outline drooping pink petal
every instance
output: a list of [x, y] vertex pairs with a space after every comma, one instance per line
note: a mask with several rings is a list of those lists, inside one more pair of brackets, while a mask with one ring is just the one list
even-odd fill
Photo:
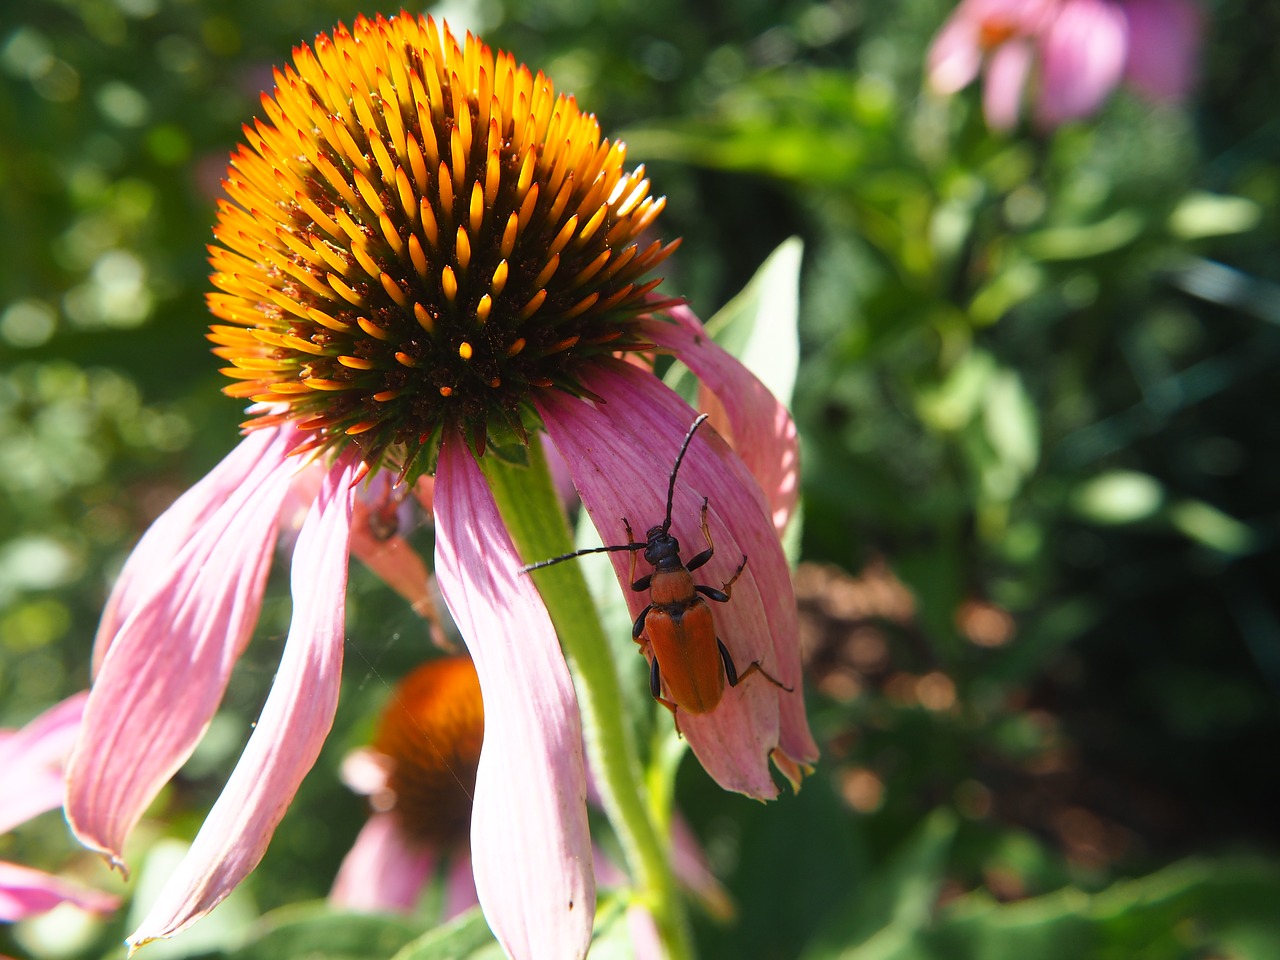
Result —
[[[755, 660], [794, 692], [786, 694], [758, 675], [748, 678], [709, 714], [680, 716], [681, 728], [705, 769], [722, 787], [764, 799], [777, 795], [768, 767], [769, 754], [775, 747], [804, 762], [817, 757], [803, 708], [794, 596], [787, 567], [761, 491], [743, 463], [714, 432], [703, 428], [693, 439], [676, 484], [671, 531], [684, 545], [686, 559], [703, 548], [699, 519], [703, 497], [708, 499], [708, 521], [716, 549], [715, 558], [697, 574], [700, 581], [717, 586], [729, 578], [745, 553], [749, 560], [728, 604], [714, 604], [717, 629], [741, 673]], [[551, 436], [568, 463], [585, 506], [606, 543], [625, 543], [624, 516], [632, 521], [636, 535], [663, 520], [668, 475], [680, 443], [696, 414], [653, 376], [625, 363], [601, 364], [583, 379], [585, 387], [608, 401], [600, 406], [549, 391], [539, 399], [539, 408]], [[630, 590], [629, 554], [610, 554], [633, 616], [645, 606], [648, 596]]]
[[554, 629], [531, 580], [519, 572], [520, 562], [477, 465], [462, 440], [447, 434], [441, 447], [435, 487], [437, 578], [444, 598], [474, 659], [485, 707], [485, 729], [474, 794], [471, 835], [476, 889], [488, 923], [509, 956], [530, 960], [567, 960], [587, 954], [594, 917], [595, 889], [591, 867], [580, 722], [574, 689]]
[[1126, 60], [1128, 27], [1123, 10], [1109, 0], [1062, 0], [1057, 15], [1046, 28], [1041, 38], [1042, 66], [1036, 112], [1037, 122], [1046, 129], [1092, 115], [1120, 81]]
[[310, 770], [331, 727], [337, 704], [344, 642], [345, 602], [354, 477], [359, 465], [354, 459], [345, 459], [331, 469], [302, 528], [294, 552], [291, 575], [293, 606], [291, 625], [277, 674], [254, 731], [224, 790], [210, 812], [182, 863], [129, 942], [133, 947], [177, 933], [209, 912], [256, 867], [305, 774]]
[[1186, 98], [1194, 82], [1201, 29], [1201, 16], [1198, 6], [1191, 0], [1125, 0], [1124, 9], [1129, 25], [1128, 57], [1125, 69], [1126, 79], [1142, 94], [1155, 101], [1177, 101]]
[[[357, 489], [351, 538], [351, 553], [410, 604], [415, 613], [427, 620], [433, 644], [443, 649], [452, 648], [441, 628], [432, 595], [430, 574], [421, 556], [397, 530], [408, 514], [409, 501], [397, 500], [392, 484], [385, 473], [377, 473]], [[282, 525], [287, 527], [291, 504], [301, 505], [297, 512], [299, 523], [319, 486], [321, 473], [309, 469], [295, 478], [283, 515]]]
[[43, 712], [20, 729], [0, 731], [0, 768], [4, 777], [4, 788], [0, 790], [0, 835], [40, 814], [62, 805], [65, 792], [64, 765], [75, 743], [88, 694], [86, 690], [74, 695]]
[[674, 323], [655, 318], [647, 319], [642, 328], [646, 336], [659, 346], [676, 354], [722, 404], [729, 421], [729, 441], [757, 482], [770, 505], [770, 515], [778, 535], [782, 535], [795, 511], [799, 496], [799, 459], [797, 430], [789, 412], [758, 378], [708, 336], [700, 320], [686, 306], [676, 306], [667, 313]]
[[398, 535], [378, 537], [370, 528], [366, 509], [358, 508], [355, 528], [353, 532], [352, 553], [411, 605], [414, 612], [423, 617], [434, 613], [430, 587], [430, 574], [423, 559], [404, 538]]
[[69, 903], [89, 912], [108, 913], [116, 909], [120, 902], [118, 897], [99, 891], [83, 888], [41, 871], [8, 862], [0, 862], [0, 922], [15, 922], [37, 914], [46, 912], [63, 903]]
[[436, 864], [435, 851], [405, 835], [399, 826], [397, 815], [389, 813], [374, 813], [366, 823], [342, 863], [329, 896], [329, 902], [336, 908], [355, 911], [405, 913], [413, 911]]
[[1016, 127], [1021, 112], [1024, 95], [1034, 59], [1034, 46], [1030, 40], [1016, 39], [1001, 45], [991, 56], [983, 88], [983, 104], [984, 116], [989, 127], [995, 130], [1007, 131]]
[[264, 461], [269, 461], [281, 446], [295, 442], [296, 432], [291, 427], [280, 431], [262, 430], [250, 432], [218, 465], [167, 508], [146, 531], [127, 559], [106, 602], [95, 638], [92, 660], [95, 677], [108, 647], [125, 621], [161, 583], [157, 573], [171, 566], [186, 546], [224, 504], [232, 491], [257, 481]]
[[148, 571], [156, 584], [120, 628], [106, 654], [87, 702], [81, 734], [67, 768], [67, 815], [74, 832], [83, 843], [122, 867], [121, 853], [126, 836], [158, 792], [188, 758], [217, 709], [233, 667], [256, 623], [276, 535], [278, 513], [294, 467], [280, 438], [266, 449], [242, 486], [224, 492], [225, 499], [166, 566]]
[[442, 908], [442, 916], [447, 922], [479, 904], [470, 852], [465, 849], [458, 849], [453, 855], [445, 878], [444, 901]]

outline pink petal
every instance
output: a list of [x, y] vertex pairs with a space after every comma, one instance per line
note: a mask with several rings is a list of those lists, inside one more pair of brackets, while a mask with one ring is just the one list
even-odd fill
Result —
[[205, 915], [256, 867], [305, 774], [310, 770], [331, 727], [338, 697], [344, 640], [345, 599], [354, 478], [359, 463], [349, 458], [331, 469], [299, 535], [292, 563], [293, 616], [281, 662], [263, 710], [241, 757], [180, 866], [129, 942], [132, 947], [173, 935]]
[[[722, 787], [764, 799], [778, 793], [768, 770], [769, 753], [776, 747], [804, 761], [817, 757], [803, 709], [795, 601], [790, 578], [764, 498], [747, 468], [716, 434], [704, 427], [694, 438], [681, 470], [674, 503], [672, 533], [685, 544], [686, 557], [702, 549], [699, 519], [703, 496], [709, 500], [708, 518], [717, 556], [699, 574], [700, 581], [717, 586], [730, 577], [744, 553], [750, 558], [728, 604], [714, 604], [717, 629], [741, 673], [754, 660], [796, 692], [787, 694], [756, 675], [726, 694], [720, 705], [707, 715], [680, 715], [681, 728], [704, 767]], [[626, 363], [602, 364], [582, 380], [587, 388], [608, 401], [598, 406], [552, 391], [540, 398], [539, 408], [550, 434], [570, 466], [582, 500], [606, 544], [625, 542], [624, 516], [634, 521], [637, 535], [663, 519], [668, 475], [679, 445], [695, 414], [682, 400], [652, 376]], [[619, 552], [610, 555], [634, 616], [646, 605], [647, 595], [628, 590], [630, 556]]]
[[0, 862], [0, 922], [14, 922], [50, 910], [65, 902], [91, 912], [106, 913], [113, 911], [119, 904], [119, 898], [99, 891], [85, 889], [38, 870], [6, 862]]
[[632, 902], [627, 909], [627, 924], [635, 960], [664, 960], [669, 956], [663, 944], [652, 912], [639, 902]]
[[1194, 83], [1201, 28], [1200, 9], [1190, 0], [1125, 0], [1124, 7], [1129, 27], [1128, 59], [1125, 70], [1127, 80], [1148, 98], [1158, 101], [1177, 101], [1185, 98]]
[[671, 862], [673, 874], [685, 889], [696, 895], [708, 913], [723, 921], [733, 918], [735, 909], [732, 899], [711, 871], [701, 844], [683, 817], [677, 814], [671, 821]]
[[62, 806], [65, 790], [63, 767], [75, 743], [88, 694], [86, 690], [74, 695], [43, 712], [18, 731], [4, 731], [0, 739], [0, 770], [4, 771], [4, 788], [0, 793], [0, 833], [4, 833], [40, 814]]
[[[352, 553], [367, 567], [408, 602], [415, 613], [435, 621], [435, 606], [431, 595], [430, 574], [423, 559], [404, 537], [397, 534], [381, 536], [371, 527], [371, 509], [362, 499], [357, 499], [352, 536]], [[439, 647], [443, 640], [442, 636], [432, 638]]]
[[204, 732], [221, 699], [233, 667], [256, 622], [276, 534], [278, 512], [295, 465], [287, 457], [285, 444], [272, 443], [241, 487], [223, 491], [224, 503], [196, 530], [182, 550], [164, 566], [145, 571], [155, 584], [115, 635], [89, 696], [80, 737], [68, 765], [67, 815], [75, 834], [87, 847], [102, 852], [118, 866], [125, 838], [164, 784], [187, 759]]
[[226, 501], [228, 494], [244, 485], [257, 482], [263, 462], [278, 458], [281, 445], [296, 443], [296, 432], [289, 427], [288, 431], [253, 430], [208, 474], [177, 499], [147, 530], [127, 559], [106, 602], [95, 639], [92, 660], [95, 677], [108, 647], [125, 621], [157, 587], [156, 571], [169, 567], [188, 544]]
[[1127, 24], [1123, 11], [1110, 0], [1063, 0], [1057, 15], [1042, 36], [1042, 63], [1041, 84], [1037, 107], [1037, 121], [1042, 127], [1049, 128], [1091, 115], [1119, 82], [1125, 64], [1127, 48]]
[[994, 130], [1006, 131], [1016, 127], [1021, 111], [1023, 97], [1034, 58], [1034, 47], [1031, 42], [1024, 40], [1013, 40], [1002, 45], [992, 55], [983, 87], [983, 103], [985, 122]]
[[441, 448], [435, 488], [437, 576], [440, 588], [475, 662], [485, 706], [485, 731], [475, 787], [471, 834], [476, 889], [488, 923], [509, 956], [530, 960], [584, 957], [589, 947], [595, 907], [595, 888], [591, 868], [580, 723], [573, 686], [552, 624], [530, 579], [519, 572], [520, 563], [484, 480], [464, 442], [447, 433]]
[[720, 347], [708, 336], [701, 322], [686, 306], [671, 308], [669, 315], [675, 323], [653, 318], [645, 322], [642, 329], [657, 345], [676, 354], [723, 405], [728, 421], [729, 434], [726, 438], [755, 478], [769, 503], [772, 520], [778, 535], [782, 535], [795, 511], [799, 496], [799, 458], [797, 429], [787, 409], [760, 381], [735, 358]]
[[971, 15], [972, 4], [960, 3], [931, 42], [926, 59], [926, 75], [930, 86], [939, 93], [946, 95], [954, 94], [965, 87], [977, 77], [982, 59], [982, 50], [979, 44], [979, 22]]
[[435, 866], [436, 856], [433, 850], [408, 838], [400, 828], [395, 814], [375, 813], [368, 820], [342, 863], [329, 896], [329, 902], [336, 908], [355, 911], [409, 913], [416, 908], [424, 887]]
[[387, 790], [391, 767], [395, 762], [384, 754], [369, 748], [361, 748], [351, 752], [344, 758], [340, 770], [340, 775], [344, 784], [355, 793], [367, 796], [375, 796]]
[[[421, 556], [396, 529], [409, 513], [406, 503], [395, 504], [392, 482], [381, 472], [357, 489], [351, 538], [351, 553], [410, 604], [414, 612], [428, 621], [433, 643], [444, 650], [452, 648], [440, 627], [431, 588], [430, 574]], [[287, 504], [282, 513], [287, 528], [288, 516], [296, 510], [299, 524], [318, 489], [322, 473], [310, 468], [298, 475], [293, 482]], [[390, 531], [376, 527], [389, 503], [392, 508], [390, 520], [394, 525]]]
[[477, 894], [471, 857], [467, 850], [458, 850], [453, 855], [445, 880], [444, 902], [442, 908], [442, 917], [446, 922], [471, 909], [479, 903]]

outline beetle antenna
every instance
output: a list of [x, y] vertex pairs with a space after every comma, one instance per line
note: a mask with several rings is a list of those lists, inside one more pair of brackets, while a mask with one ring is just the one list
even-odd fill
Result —
[[669, 479], [665, 518], [661, 528], [663, 534], [668, 534], [672, 522], [672, 515], [674, 491], [677, 474], [683, 459], [691, 442], [694, 433], [703, 422], [708, 419], [709, 415], [704, 413], [698, 416], [689, 428], [684, 438], [671, 472]]
[[647, 546], [643, 543], [629, 543], [581, 549], [549, 559], [523, 566], [521, 572], [526, 573], [584, 555], [605, 552], [617, 552], [641, 550]]

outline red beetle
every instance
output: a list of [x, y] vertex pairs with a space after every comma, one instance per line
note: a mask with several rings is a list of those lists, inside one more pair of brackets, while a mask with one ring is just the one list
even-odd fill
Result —
[[[706, 599], [726, 604], [747, 562], [745, 554], [732, 577], [719, 588], [695, 583], [691, 573], [715, 556], [707, 518], [708, 502], [704, 497], [701, 512], [701, 529], [708, 547], [685, 564], [681, 559], [679, 541], [669, 533], [677, 473], [696, 430], [708, 418], [705, 413], [696, 418], [686, 434], [670, 474], [664, 522], [647, 530], [645, 542], [635, 540], [628, 520], [623, 520], [629, 543], [580, 550], [526, 566], [526, 572], [556, 564], [588, 553], [631, 551], [631, 589], [649, 592], [649, 602], [634, 621], [632, 635], [650, 662], [650, 688], [652, 696], [675, 714], [677, 707], [695, 715], [713, 711], [723, 698], [725, 679], [733, 688], [756, 672], [780, 689], [791, 690], [765, 671], [757, 659], [739, 674], [727, 646], [716, 635], [711, 608]], [[636, 553], [642, 552], [653, 572], [635, 579]], [[661, 696], [664, 681], [668, 697]]]

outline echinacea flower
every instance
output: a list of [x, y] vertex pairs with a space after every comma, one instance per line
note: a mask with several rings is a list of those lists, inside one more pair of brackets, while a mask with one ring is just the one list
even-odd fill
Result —
[[[0, 770], [4, 771], [3, 786], [0, 790], [0, 835], [37, 816], [62, 806], [65, 789], [64, 766], [78, 731], [87, 695], [81, 692], [50, 708], [18, 730], [0, 730]], [[0, 922], [12, 922], [47, 911], [62, 903], [68, 903], [87, 911], [106, 913], [116, 909], [119, 897], [78, 886], [52, 874], [10, 862], [0, 862]]]
[[[448, 656], [424, 662], [397, 684], [379, 719], [372, 743], [350, 754], [343, 763], [343, 777], [352, 789], [368, 797], [372, 812], [338, 871], [329, 899], [336, 907], [365, 912], [412, 913], [432, 875], [442, 878], [444, 893], [441, 919], [449, 920], [477, 903], [469, 849], [470, 808], [484, 729], [484, 711], [477, 674], [468, 656]], [[674, 876], [715, 915], [723, 919], [733, 914], [732, 902], [712, 873], [693, 833], [681, 817], [672, 820], [671, 857]], [[597, 882], [606, 887], [628, 887], [627, 876], [597, 849], [593, 857]], [[652, 920], [639, 904], [631, 926], [638, 928], [637, 944], [649, 943]], [[637, 956], [663, 956], [662, 950], [637, 950]]]
[[154, 523], [124, 567], [99, 630], [98, 669], [69, 776], [68, 817], [81, 840], [120, 864], [129, 832], [205, 731], [257, 618], [283, 506], [300, 499], [311, 504], [292, 553], [293, 622], [272, 691], [242, 757], [177, 874], [129, 942], [168, 937], [205, 914], [255, 867], [332, 723], [341, 666], [347, 557], [361, 542], [352, 528], [354, 481], [387, 468], [434, 510], [438, 585], [474, 660], [487, 716], [471, 811], [471, 852], [478, 898], [504, 950], [520, 959], [581, 957], [589, 946], [595, 898], [578, 705], [559, 641], [544, 605], [519, 556], [477, 458], [524, 442], [540, 422], [563, 455], [583, 502], [606, 538], [621, 535], [622, 517], [661, 517], [667, 468], [695, 412], [648, 370], [620, 358], [656, 349], [676, 353], [723, 405], [725, 436], [700, 431], [683, 466], [672, 531], [696, 544], [703, 496], [718, 557], [704, 569], [708, 582], [723, 582], [744, 554], [751, 559], [719, 621], [724, 640], [743, 664], [759, 659], [786, 689], [746, 681], [715, 712], [684, 723], [684, 732], [706, 769], [725, 787], [765, 799], [776, 795], [769, 759], [795, 783], [818, 754], [804, 717], [793, 592], [778, 540], [798, 498], [795, 429], [785, 410], [744, 367], [711, 342], [692, 313], [650, 293], [659, 281], [642, 278], [676, 246], [640, 240], [662, 209], [641, 170], [624, 171], [625, 146], [601, 139], [598, 124], [544, 78], [469, 36], [460, 42], [429, 19], [405, 15], [356, 22], [298, 47], [232, 159], [211, 251], [215, 352], [230, 362], [228, 394], [254, 402], [243, 442]]
[[1092, 115], [1124, 78], [1142, 95], [1159, 102], [1184, 98], [1193, 79], [1200, 20], [1193, 0], [963, 0], [932, 42], [927, 59], [927, 73], [931, 86], [942, 94], [953, 94], [972, 82], [986, 65], [983, 101], [985, 118], [992, 129], [1009, 130], [1017, 124], [1029, 87], [1034, 91], [1034, 119], [1043, 130]]
[[408, 912], [416, 905], [428, 880], [438, 871], [445, 874], [444, 920], [451, 918], [477, 902], [470, 861], [469, 840], [471, 805], [483, 737], [484, 713], [478, 677], [468, 657], [458, 656], [429, 660], [407, 675], [397, 686], [381, 716], [371, 745], [348, 756], [342, 770], [348, 785], [368, 797], [373, 811], [341, 866], [329, 900], [342, 908], [367, 911]]

